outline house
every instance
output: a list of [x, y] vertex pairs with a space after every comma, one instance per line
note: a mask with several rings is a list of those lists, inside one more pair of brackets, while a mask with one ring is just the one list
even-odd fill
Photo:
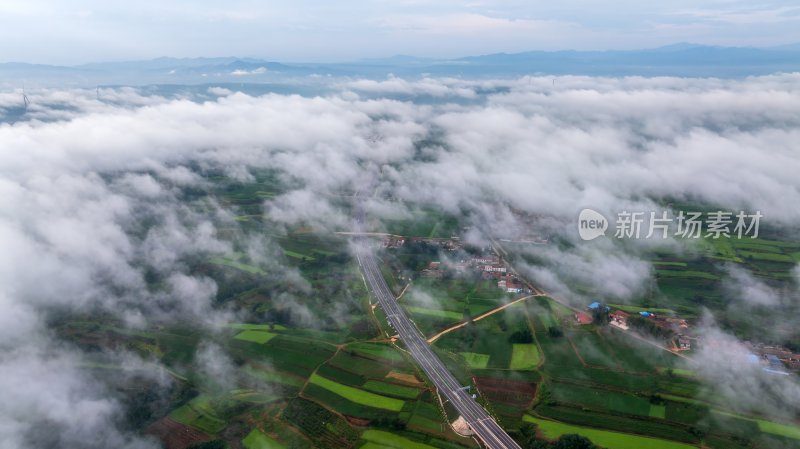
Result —
[[490, 265], [483, 265], [480, 269], [481, 271], [490, 272], [496, 272], [505, 273], [507, 270], [505, 266], [501, 264], [494, 264]]
[[766, 357], [768, 362], [769, 362], [771, 368], [776, 369], [780, 369], [784, 367], [782, 362], [780, 360], [776, 355], [767, 355]]
[[677, 340], [677, 346], [679, 350], [690, 350], [691, 348], [691, 341], [689, 337], [685, 335], [678, 335]]
[[443, 276], [443, 272], [441, 269], [441, 263], [437, 261], [433, 262], [430, 262], [427, 268], [423, 269], [421, 272], [421, 276], [425, 277], [440, 278]]
[[521, 293], [524, 288], [522, 284], [514, 277], [511, 275], [507, 274], [499, 279], [498, 284], [498, 288], [502, 289], [508, 293]]
[[472, 263], [476, 265], [493, 265], [500, 264], [501, 260], [498, 256], [494, 255], [490, 255], [486, 256], [476, 256], [471, 259]]
[[608, 315], [610, 320], [609, 324], [624, 330], [628, 330], [628, 319], [630, 316], [630, 314], [621, 310], [616, 310]]
[[596, 302], [593, 302], [587, 307], [591, 310], [597, 310], [599, 309], [601, 305], [599, 302], [595, 301]]
[[576, 321], [579, 325], [583, 325], [590, 324], [593, 322], [592, 316], [585, 312], [578, 312], [574, 315], [575, 317]]

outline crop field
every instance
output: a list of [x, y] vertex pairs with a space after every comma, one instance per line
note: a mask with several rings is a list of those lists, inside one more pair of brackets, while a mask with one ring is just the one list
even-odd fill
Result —
[[662, 405], [650, 404], [649, 416], [653, 418], [665, 419], [666, 415], [666, 406]]
[[397, 434], [379, 430], [375, 430], [369, 429], [362, 434], [361, 438], [367, 441], [367, 444], [360, 447], [370, 449], [394, 448], [399, 449], [436, 449], [435, 447], [416, 441], [410, 439]]
[[224, 326], [226, 327], [238, 330], [247, 330], [270, 331], [284, 331], [288, 329], [284, 326], [273, 324], [262, 324], [240, 323], [229, 323]]
[[468, 366], [473, 369], [481, 369], [486, 368], [490, 358], [490, 354], [485, 354], [469, 352], [460, 352], [459, 354], [463, 357]]
[[501, 379], [490, 377], [476, 377], [475, 380], [476, 385], [483, 397], [492, 402], [504, 404], [523, 410], [528, 408], [533, 401], [536, 393], [536, 386], [534, 383], [520, 380]]
[[349, 425], [346, 420], [338, 415], [311, 401], [299, 397], [290, 401], [282, 413], [282, 417], [309, 437], [317, 446], [327, 449], [348, 449], [354, 447], [358, 437], [358, 432]]
[[638, 306], [618, 304], [609, 304], [609, 306], [612, 310], [615, 309], [624, 311], [630, 313], [638, 313], [644, 311], [648, 311], [652, 313], [661, 314], [672, 315], [676, 314], [674, 310], [665, 308], [651, 308]]
[[386, 227], [385, 232], [397, 235], [416, 237], [438, 238], [440, 237], [447, 238], [458, 232], [458, 220], [455, 216], [448, 215], [439, 210], [433, 209], [417, 209], [411, 212], [411, 217], [403, 220], [384, 220]]
[[285, 446], [267, 435], [255, 429], [254, 428], [242, 441], [242, 443], [246, 449], [285, 449]]
[[155, 436], [160, 440], [166, 449], [181, 449], [205, 442], [210, 440], [211, 436], [199, 430], [181, 423], [169, 417], [164, 417], [146, 428], [145, 433]]
[[346, 385], [359, 387], [364, 384], [367, 380], [365, 376], [340, 368], [330, 364], [324, 364], [317, 369], [316, 373], [330, 380]]
[[570, 384], [554, 383], [549, 385], [548, 391], [551, 393], [553, 399], [561, 403], [565, 403], [585, 406], [600, 410], [608, 410], [619, 413], [643, 416], [649, 416], [651, 405], [648, 399], [628, 394]]
[[264, 275], [267, 273], [259, 267], [242, 262], [245, 255], [242, 253], [233, 253], [220, 257], [213, 257], [208, 260], [209, 263], [216, 265], [233, 268], [250, 274], [260, 275]]
[[602, 447], [610, 449], [696, 449], [698, 446], [662, 439], [645, 437], [623, 433], [607, 431], [571, 425], [553, 421], [535, 418], [526, 414], [524, 421], [536, 424], [547, 439], [555, 439], [566, 434], [579, 434], [589, 439], [594, 443]]
[[283, 335], [279, 335], [264, 344], [257, 344], [233, 339], [229, 347], [232, 354], [257, 363], [263, 361], [267, 362], [275, 369], [299, 377], [306, 378], [322, 363], [334, 355], [335, 347], [323, 343], [312, 341], [299, 341]]
[[276, 336], [276, 334], [269, 332], [257, 330], [244, 330], [233, 337], [239, 340], [252, 342], [262, 344], [266, 343]]
[[375, 359], [384, 359], [396, 362], [404, 362], [405, 360], [403, 356], [396, 348], [386, 344], [380, 343], [354, 343], [347, 346], [347, 350], [353, 350], [360, 356]]
[[425, 315], [437, 318], [441, 318], [455, 322], [460, 321], [463, 317], [463, 313], [452, 311], [432, 309], [416, 306], [410, 306], [406, 305], [405, 307], [407, 311], [413, 314], [421, 315]]
[[361, 387], [364, 389], [379, 394], [391, 396], [406, 399], [413, 399], [420, 395], [420, 389], [396, 384], [373, 380], [369, 380]]
[[355, 350], [353, 354], [345, 351], [341, 351], [326, 363], [343, 371], [348, 371], [367, 378], [380, 379], [384, 378], [392, 368], [406, 366], [406, 361], [389, 361], [385, 359], [379, 359], [363, 357], [359, 355]]
[[535, 343], [522, 344], [520, 343], [516, 343], [512, 345], [512, 355], [509, 368], [513, 370], [528, 370], [535, 369], [540, 360], [539, 351]]
[[184, 405], [172, 411], [169, 415], [170, 418], [180, 423], [194, 427], [204, 432], [211, 434], [215, 434], [221, 431], [225, 427], [227, 423], [215, 415], [209, 404], [209, 398], [201, 395]]
[[403, 409], [405, 402], [401, 400], [373, 393], [338, 383], [314, 374], [309, 380], [310, 383], [318, 386], [334, 393], [352, 402], [362, 405], [398, 412]]
[[649, 418], [649, 408], [642, 417], [626, 416], [606, 414], [598, 410], [589, 410], [568, 406], [557, 405], [553, 406], [546, 406], [540, 405], [535, 408], [535, 414], [555, 420], [580, 426], [587, 426], [615, 431], [630, 432], [651, 437], [673, 440], [690, 443], [695, 443], [699, 440], [686, 426], [669, 423]]
[[583, 360], [587, 365], [614, 369], [618, 367], [613, 350], [606, 340], [595, 332], [583, 331], [569, 333], [568, 337], [574, 345]]

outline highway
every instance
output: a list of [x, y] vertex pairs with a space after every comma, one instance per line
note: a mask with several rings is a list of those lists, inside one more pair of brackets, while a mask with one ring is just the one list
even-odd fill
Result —
[[[354, 251], [363, 274], [370, 289], [385, 313], [389, 323], [397, 332], [408, 351], [440, 392], [456, 409], [464, 418], [480, 440], [490, 449], [522, 449], [462, 387], [431, 349], [425, 339], [394, 298], [383, 277], [372, 249], [366, 239], [357, 237], [354, 241]], [[362, 219], [357, 219], [357, 225], [361, 224]]]

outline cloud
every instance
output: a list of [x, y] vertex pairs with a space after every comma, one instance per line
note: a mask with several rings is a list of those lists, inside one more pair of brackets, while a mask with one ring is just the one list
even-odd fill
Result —
[[230, 74], [234, 76], [241, 76], [258, 75], [262, 74], [267, 73], [267, 69], [264, 67], [260, 67], [250, 70], [239, 69], [233, 70]]
[[693, 359], [697, 362], [691, 367], [697, 370], [704, 381], [707, 389], [704, 394], [709, 399], [723, 400], [726, 408], [744, 413], [754, 413], [791, 420], [798, 414], [800, 401], [800, 385], [793, 376], [775, 374], [765, 370], [763, 365], [752, 360], [749, 351], [744, 344], [735, 337], [719, 329], [710, 316], [706, 316], [703, 324], [697, 328], [703, 342]]

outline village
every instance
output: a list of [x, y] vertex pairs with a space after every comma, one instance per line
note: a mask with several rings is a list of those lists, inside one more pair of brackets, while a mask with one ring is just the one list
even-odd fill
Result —
[[[607, 325], [623, 332], [631, 332], [660, 341], [663, 348], [675, 353], [689, 352], [700, 342], [699, 337], [693, 334], [689, 322], [685, 319], [663, 311], [650, 310], [644, 307], [613, 305], [607, 305], [598, 300], [594, 300], [582, 310], [576, 311], [573, 315], [575, 325]], [[490, 248], [484, 248], [477, 254], [455, 260], [446, 258], [442, 261], [431, 261], [418, 273], [422, 277], [441, 279], [449, 269], [457, 273], [478, 273], [481, 279], [495, 281], [498, 289], [509, 294], [517, 295], [534, 293], [532, 287], [528, 285], [513, 272], [505, 260]], [[762, 366], [765, 371], [775, 374], [787, 374], [791, 371], [800, 373], [800, 354], [781, 346], [747, 341], [743, 343], [749, 352], [748, 362]], [[388, 236], [383, 239], [383, 248], [400, 248], [409, 242], [427, 244], [452, 254], [464, 249], [464, 244], [459, 238], [409, 238], [398, 236]]]

